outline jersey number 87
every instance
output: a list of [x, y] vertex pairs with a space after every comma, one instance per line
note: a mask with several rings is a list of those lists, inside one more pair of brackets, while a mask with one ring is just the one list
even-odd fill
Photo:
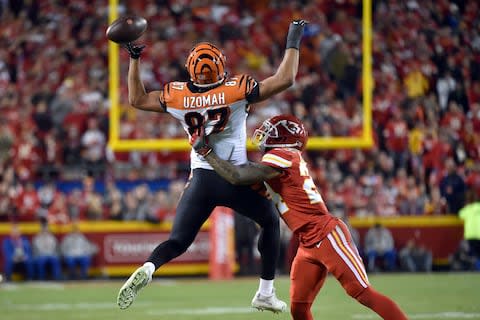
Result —
[[222, 108], [211, 109], [207, 110], [206, 116], [198, 112], [189, 112], [185, 114], [184, 118], [187, 125], [189, 134], [191, 135], [198, 129], [204, 125], [206, 121], [210, 121], [214, 122], [213, 129], [211, 133], [218, 133], [224, 130], [229, 118], [230, 114], [230, 108], [226, 107], [220, 107]]

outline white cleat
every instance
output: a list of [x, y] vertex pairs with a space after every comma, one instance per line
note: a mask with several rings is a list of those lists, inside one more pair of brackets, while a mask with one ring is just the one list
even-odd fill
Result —
[[117, 299], [117, 303], [120, 309], [125, 309], [129, 307], [133, 302], [139, 291], [148, 284], [152, 280], [152, 276], [146, 267], [142, 266], [137, 269], [129, 278], [121, 288], [118, 294]]
[[276, 297], [275, 290], [274, 288], [272, 295], [268, 296], [262, 295], [258, 290], [251, 302], [252, 307], [257, 309], [261, 311], [267, 310], [276, 313], [285, 312], [287, 309], [287, 305], [284, 301], [280, 300]]

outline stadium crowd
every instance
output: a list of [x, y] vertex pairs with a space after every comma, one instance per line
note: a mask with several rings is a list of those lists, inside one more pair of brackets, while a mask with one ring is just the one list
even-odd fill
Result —
[[[65, 223], [72, 219], [160, 220], [169, 219], [188, 171], [189, 152], [113, 152], [108, 149], [108, 81], [106, 28], [108, 9], [106, 0], [86, 1], [58, 0], [18, 1], [0, 1], [0, 157], [0, 220], [33, 220], [43, 217], [54, 223]], [[380, 215], [432, 215], [455, 213], [467, 202], [480, 198], [480, 9], [477, 0], [431, 0], [417, 1], [373, 0], [373, 116], [375, 145], [368, 149], [345, 149], [307, 152], [315, 179], [331, 210], [353, 216]], [[184, 60], [193, 44], [203, 39], [218, 43], [224, 50], [230, 74], [249, 73], [260, 79], [272, 74], [281, 57], [285, 31], [292, 19], [301, 17], [309, 21], [302, 44], [299, 75], [293, 88], [253, 109], [248, 121], [249, 133], [267, 117], [280, 113], [293, 113], [305, 123], [311, 136], [353, 136], [362, 134], [362, 63], [361, 26], [362, 12], [360, 0], [276, 1], [224, 0], [205, 7], [205, 1], [131, 1], [121, 2], [120, 14], [131, 12], [145, 17], [149, 23], [148, 30], [140, 41], [148, 46], [142, 59], [142, 77], [148, 90], [161, 88], [168, 80], [185, 79]], [[156, 116], [122, 105], [120, 138], [158, 138], [185, 137], [183, 129], [169, 116]], [[172, 181], [167, 189], [151, 190], [143, 184], [126, 191], [118, 190], [115, 181], [141, 179], [168, 179]], [[127, 54], [122, 49], [120, 103], [128, 102], [126, 83]], [[63, 192], [51, 181], [82, 180], [82, 187], [71, 192]], [[105, 181], [105, 192], [101, 193], [93, 187], [93, 179]]]

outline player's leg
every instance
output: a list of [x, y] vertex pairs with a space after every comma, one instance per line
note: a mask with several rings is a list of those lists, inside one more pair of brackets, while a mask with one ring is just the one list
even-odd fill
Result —
[[375, 267], [377, 255], [377, 252], [374, 250], [370, 250], [366, 252], [367, 261], [368, 271], [371, 272], [375, 271], [376, 267]]
[[59, 257], [55, 256], [51, 256], [50, 258], [50, 262], [52, 273], [53, 279], [59, 281], [57, 280], [61, 280], [61, 266]]
[[330, 272], [334, 275], [344, 288], [349, 295], [378, 314], [384, 319], [389, 320], [403, 320], [407, 319], [406, 315], [402, 312], [398, 305], [389, 298], [376, 292], [370, 285], [368, 279], [363, 263], [353, 242], [352, 242], [350, 233], [344, 223], [340, 222], [327, 236], [322, 242], [319, 248], [321, 256], [321, 260]]
[[5, 277], [6, 281], [10, 281], [12, 280], [12, 276], [14, 268], [14, 263], [13, 261], [9, 259], [5, 259], [4, 264], [4, 269]]
[[88, 278], [88, 270], [90, 269], [91, 261], [91, 257], [89, 256], [82, 256], [78, 258], [78, 262], [80, 270], [80, 279], [84, 280]]
[[164, 241], [155, 248], [143, 266], [139, 267], [129, 278], [122, 287], [119, 292], [117, 299], [117, 303], [121, 309], [126, 309], [132, 304], [138, 292], [152, 280], [153, 273], [161, 266], [185, 252], [194, 240], [204, 222], [206, 221], [215, 206], [215, 202], [214, 195], [211, 188], [207, 188], [204, 186], [211, 186], [210, 178], [211, 174], [211, 170], [200, 170], [196, 169], [192, 175], [178, 203], [171, 233], [168, 240]]
[[45, 256], [38, 256], [34, 258], [34, 264], [36, 268], [36, 275], [37, 279], [42, 281], [46, 279], [46, 266], [48, 258]]
[[286, 310], [286, 303], [280, 300], [276, 297], [273, 285], [277, 263], [280, 243], [279, 217], [272, 203], [266, 198], [255, 191], [249, 186], [236, 186], [232, 192], [235, 196], [230, 198], [224, 205], [253, 220], [260, 225], [261, 229], [258, 245], [258, 249], [261, 255], [261, 276], [259, 288], [252, 301], [252, 306], [259, 309], [275, 312], [282, 312]]
[[76, 266], [75, 265], [75, 261], [74, 257], [69, 256], [65, 256], [64, 259], [65, 264], [67, 268], [68, 273], [68, 277], [71, 279], [74, 279], [75, 277], [75, 270]]
[[[216, 175], [213, 171], [209, 170], [196, 169], [186, 186], [179, 200], [169, 239], [157, 246], [146, 261], [151, 263], [155, 266], [155, 270], [164, 264], [184, 253], [193, 242], [200, 229], [216, 206], [216, 181], [211, 178]], [[218, 187], [223, 189], [223, 186]]]
[[384, 253], [383, 257], [385, 269], [388, 271], [392, 271], [395, 269], [396, 265], [396, 254], [395, 250], [392, 249]]
[[34, 276], [34, 263], [32, 258], [31, 258], [24, 260], [24, 264], [26, 275], [27, 280], [33, 280]]
[[290, 310], [293, 320], [313, 320], [313, 317], [311, 313], [311, 306], [314, 300], [324, 283], [328, 272], [327, 271], [326, 267], [312, 259], [314, 256], [308, 253], [311, 252], [316, 251], [316, 248], [311, 249], [299, 248], [293, 261], [290, 276], [291, 281], [290, 290], [290, 297], [291, 303]]

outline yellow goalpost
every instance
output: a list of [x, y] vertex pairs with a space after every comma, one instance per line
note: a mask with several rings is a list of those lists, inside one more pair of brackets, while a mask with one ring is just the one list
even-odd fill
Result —
[[[372, 0], [363, 0], [362, 37], [362, 77], [363, 91], [362, 112], [363, 124], [362, 135], [358, 137], [324, 137], [314, 136], [310, 137], [307, 145], [307, 149], [312, 150], [350, 148], [366, 148], [373, 145], [372, 132], [372, 61], [371, 57], [372, 49], [371, 43], [372, 39]], [[147, 150], [160, 150], [183, 151], [191, 150], [187, 139], [121, 139], [119, 136], [120, 116], [119, 93], [120, 82], [119, 65], [119, 46], [109, 40], [108, 45], [109, 92], [110, 108], [109, 115], [110, 119], [109, 134], [109, 147], [114, 151]], [[109, 0], [109, 23], [113, 22], [118, 16], [118, 0]], [[252, 143], [248, 141], [249, 150], [254, 150]]]

